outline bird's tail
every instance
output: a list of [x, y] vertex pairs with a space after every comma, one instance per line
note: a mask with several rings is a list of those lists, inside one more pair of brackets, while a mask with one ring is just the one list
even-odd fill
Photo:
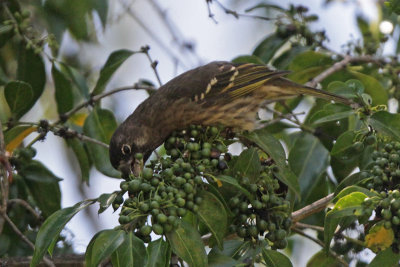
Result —
[[[274, 91], [274, 88], [280, 88], [279, 93], [280, 91], [281, 97], [277, 97], [282, 99], [284, 98], [288, 98], [300, 95], [308, 95], [324, 99], [329, 101], [333, 101], [345, 104], [345, 105], [354, 106], [357, 104], [350, 99], [341, 96], [330, 92], [317, 89], [296, 83], [284, 78], [278, 78], [265, 84], [265, 85], [271, 93]], [[271, 101], [274, 98], [272, 97]], [[284, 90], [281, 89], [284, 88]], [[279, 96], [279, 94], [276, 95]]]

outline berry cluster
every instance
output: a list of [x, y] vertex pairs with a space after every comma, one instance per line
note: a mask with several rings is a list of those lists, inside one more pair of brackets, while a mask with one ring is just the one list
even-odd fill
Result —
[[[281, 249], [287, 246], [286, 238], [291, 225], [290, 214], [290, 203], [284, 198], [286, 194], [286, 188], [280, 184], [274, 175], [278, 170], [272, 161], [261, 160], [262, 167], [257, 178], [251, 180], [242, 173], [237, 171], [232, 168], [238, 157], [228, 153], [228, 145], [234, 142], [235, 135], [230, 130], [216, 127], [205, 127], [192, 125], [187, 129], [173, 133], [164, 143], [165, 155], [157, 159], [152, 160], [143, 170], [139, 177], [131, 177], [120, 185], [122, 191], [115, 200], [113, 204], [114, 210], [122, 206], [119, 221], [126, 229], [135, 230], [135, 234], [145, 241], [150, 241], [150, 232], [160, 235], [170, 232], [179, 225], [179, 219], [189, 211], [195, 214], [203, 200], [199, 193], [212, 185], [218, 190], [223, 183], [218, 179], [218, 175], [227, 175], [233, 177], [248, 193], [238, 190], [226, 199], [232, 211], [233, 218], [229, 220], [231, 224], [229, 228], [231, 233], [235, 233], [240, 237], [249, 240], [257, 241], [260, 235], [273, 243], [273, 247]], [[124, 200], [122, 195], [127, 191], [129, 197]], [[142, 159], [142, 154], [135, 154], [136, 159]]]
[[250, 195], [240, 194], [230, 199], [230, 205], [235, 216], [235, 218], [230, 228], [231, 232], [236, 232], [238, 236], [246, 239], [257, 240], [259, 236], [267, 239], [274, 244], [271, 248], [284, 249], [287, 245], [286, 238], [289, 232], [291, 226], [290, 211], [290, 202], [284, 199], [286, 188], [283, 193], [280, 193], [281, 185], [275, 177], [274, 172], [278, 171], [275, 165], [263, 165], [260, 174], [259, 179], [252, 184], [246, 176], [239, 181], [242, 186], [250, 192]]

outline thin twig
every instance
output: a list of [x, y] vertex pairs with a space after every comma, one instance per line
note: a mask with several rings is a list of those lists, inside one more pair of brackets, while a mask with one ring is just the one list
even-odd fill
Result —
[[[5, 212], [4, 214], [3, 212], [2, 216], [8, 223], [15, 233], [27, 244], [34, 250], [35, 249], [35, 245], [24, 235], [12, 221]], [[55, 266], [52, 261], [45, 256], [44, 258], [43, 256], [43, 261], [44, 261], [46, 265], [53, 267], [55, 267]]]
[[22, 206], [26, 209], [38, 220], [42, 219], [41, 218], [41, 215], [26, 201], [22, 199], [9, 199], [8, 202], [8, 204], [12, 204], [14, 203]]
[[129, 86], [121, 87], [108, 91], [98, 95], [93, 96], [88, 100], [74, 107], [74, 108], [67, 112], [63, 114], [59, 120], [52, 124], [55, 125], [60, 123], [63, 121], [67, 120], [74, 114], [81, 109], [88, 106], [93, 104], [93, 103], [97, 102], [101, 99], [108, 96], [122, 91], [131, 90], [145, 90], [149, 92], [155, 92], [156, 88], [149, 86], [141, 85], [137, 83], [132, 86]]
[[345, 55], [343, 59], [341, 61], [337, 62], [327, 69], [315, 77], [314, 77], [312, 81], [309, 82], [305, 85], [312, 87], [318, 86], [316, 85], [321, 82], [329, 76], [336, 72], [337, 72], [345, 68], [348, 64], [355, 63], [367, 63], [371, 62], [373, 63], [380, 64], [384, 63], [382, 59], [378, 59], [374, 57], [369, 55], [359, 56], [353, 56]]
[[159, 84], [159, 86], [162, 86], [162, 82], [161, 81], [160, 76], [157, 69], [158, 62], [157, 60], [153, 61], [151, 57], [149, 52], [150, 48], [148, 45], [147, 46], [143, 46], [141, 49], [142, 52], [145, 53], [149, 61], [155, 75]]
[[334, 193], [331, 193], [325, 197], [318, 200], [292, 213], [292, 221], [295, 222], [301, 221], [303, 219], [324, 209], [331, 201], [334, 197]]
[[320, 232], [324, 232], [324, 227], [313, 225], [297, 222], [293, 224], [294, 229], [295, 228], [299, 228], [310, 229], [315, 230]]
[[209, 17], [212, 19], [217, 23], [217, 22], [214, 17], [214, 14], [211, 12], [210, 3], [215, 2], [226, 14], [234, 16], [237, 20], [238, 19], [241, 17], [257, 19], [270, 21], [271, 20], [275, 20], [274, 18], [264, 17], [265, 16], [251, 15], [247, 14], [239, 13], [237, 11], [230, 9], [226, 7], [220, 2], [217, 0], [206, 0], [206, 1], [208, 8]]
[[[292, 231], [295, 232], [300, 235], [316, 243], [322, 247], [323, 247], [324, 249], [325, 245], [322, 241], [311, 236], [305, 233], [299, 229], [295, 228], [292, 228]], [[347, 267], [350, 265], [343, 259], [341, 257], [331, 250], [329, 250], [329, 254], [336, 258], [342, 264]]]

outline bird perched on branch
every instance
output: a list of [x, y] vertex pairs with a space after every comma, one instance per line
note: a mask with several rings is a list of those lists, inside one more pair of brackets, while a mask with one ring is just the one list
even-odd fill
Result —
[[295, 83], [283, 77], [288, 71], [272, 71], [263, 65], [249, 64], [239, 64], [227, 62], [213, 62], [184, 73], [173, 79], [161, 87], [141, 104], [137, 108], [117, 129], [111, 139], [109, 151], [111, 164], [125, 175], [130, 173], [135, 162], [134, 153], [142, 153], [145, 161], [156, 148], [161, 145], [173, 131], [185, 128], [190, 124], [205, 125], [222, 125], [240, 130], [253, 130], [256, 124], [256, 114], [261, 105], [266, 103], [303, 95], [309, 95], [350, 105], [353, 101], [337, 95]]

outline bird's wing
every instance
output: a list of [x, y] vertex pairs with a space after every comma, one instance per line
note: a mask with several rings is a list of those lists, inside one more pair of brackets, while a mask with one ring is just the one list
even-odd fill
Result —
[[248, 63], [244, 64], [230, 64], [226, 66], [221, 66], [228, 69], [223, 71], [212, 78], [207, 85], [205, 91], [197, 97], [197, 100], [206, 100], [218, 96], [229, 96], [229, 98], [237, 98], [248, 94], [255, 90], [268, 81], [279, 78], [287, 74], [287, 71], [273, 71], [263, 65], [259, 65]]

